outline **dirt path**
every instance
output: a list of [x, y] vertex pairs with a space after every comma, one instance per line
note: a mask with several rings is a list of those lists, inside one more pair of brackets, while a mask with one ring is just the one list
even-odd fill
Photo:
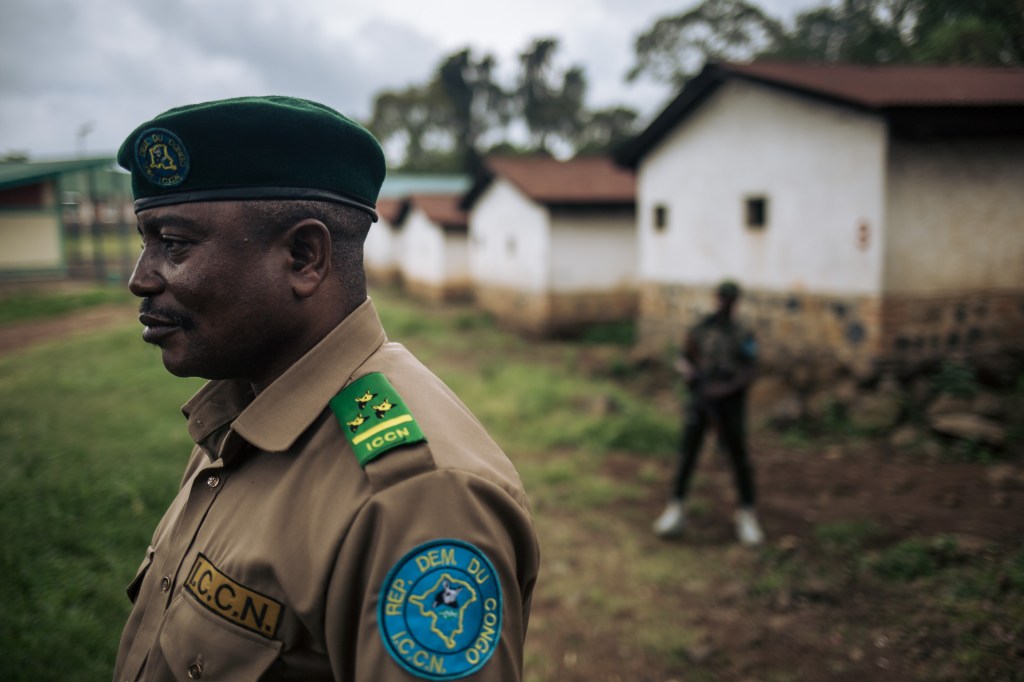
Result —
[[0, 326], [0, 357], [42, 343], [66, 337], [90, 332], [120, 324], [131, 323], [135, 318], [134, 307], [123, 305], [102, 305], [51, 318], [14, 323]]

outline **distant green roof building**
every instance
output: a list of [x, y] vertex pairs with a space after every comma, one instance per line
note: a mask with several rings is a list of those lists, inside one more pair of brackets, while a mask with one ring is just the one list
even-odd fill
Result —
[[452, 174], [441, 174], [407, 173], [397, 172], [387, 174], [380, 192], [380, 198], [397, 199], [403, 199], [413, 194], [460, 194], [468, 190], [472, 184], [470, 175]]
[[[130, 176], [117, 168], [113, 157], [47, 161], [0, 160], [0, 280], [47, 279], [80, 276], [106, 278], [112, 273], [124, 275], [124, 262], [130, 257], [127, 249], [118, 244], [102, 245], [120, 235], [122, 242], [131, 214]], [[112, 263], [107, 262], [111, 255], [116, 257]], [[109, 255], [105, 251], [117, 252]]]

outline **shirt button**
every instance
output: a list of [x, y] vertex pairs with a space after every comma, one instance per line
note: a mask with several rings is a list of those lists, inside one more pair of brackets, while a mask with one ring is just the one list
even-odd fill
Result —
[[212, 489], [218, 487], [220, 483], [220, 479], [219, 475], [213, 474], [208, 477], [207, 482], [208, 487]]
[[160, 588], [162, 592], [166, 592], [170, 589], [171, 581], [169, 577], [166, 576], [161, 579]]

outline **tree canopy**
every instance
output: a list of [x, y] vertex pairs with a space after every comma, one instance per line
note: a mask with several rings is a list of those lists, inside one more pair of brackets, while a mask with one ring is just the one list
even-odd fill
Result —
[[[369, 127], [385, 145], [393, 143], [404, 147], [403, 169], [413, 171], [476, 171], [482, 155], [495, 150], [504, 154], [570, 152], [600, 153], [630, 137], [638, 114], [623, 105], [593, 112], [586, 108], [587, 78], [581, 66], [559, 69], [554, 59], [559, 46], [556, 38], [538, 38], [519, 55], [519, 69], [512, 83], [505, 86], [496, 79], [497, 61], [491, 54], [477, 56], [468, 48], [444, 57], [427, 84], [380, 92], [375, 98]], [[517, 146], [514, 133], [517, 129], [525, 132]]]
[[799, 14], [790, 27], [743, 0], [705, 0], [688, 11], [659, 19], [634, 41], [636, 61], [627, 78], [643, 77], [680, 86], [707, 62], [724, 60], [741, 61], [769, 59], [828, 63], [1014, 65], [1024, 64], [1024, 0], [835, 0]]

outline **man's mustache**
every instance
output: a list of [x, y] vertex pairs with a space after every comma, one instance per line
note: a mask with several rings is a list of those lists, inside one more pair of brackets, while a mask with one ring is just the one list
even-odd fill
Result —
[[185, 331], [194, 329], [195, 325], [194, 319], [187, 313], [170, 308], [162, 307], [156, 307], [151, 298], [147, 297], [141, 301], [139, 308], [139, 314], [147, 314], [166, 319]]

